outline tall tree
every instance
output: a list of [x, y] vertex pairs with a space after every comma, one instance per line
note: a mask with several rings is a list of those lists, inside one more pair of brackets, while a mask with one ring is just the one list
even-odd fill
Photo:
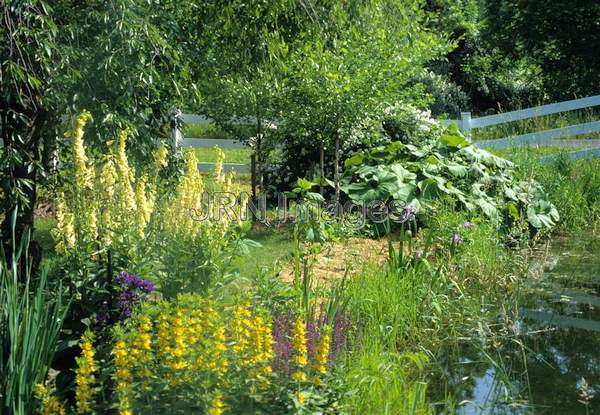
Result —
[[593, 0], [557, 0], [553, 1], [533, 0], [489, 0], [485, 2], [486, 8], [485, 17], [487, 24], [484, 35], [489, 38], [491, 44], [497, 45], [509, 59], [530, 58], [541, 67], [545, 89], [550, 98], [559, 99], [600, 93], [600, 79], [598, 75], [600, 68], [600, 32], [598, 28], [600, 20], [600, 2]]
[[33, 226], [33, 211], [36, 199], [36, 184], [54, 139], [59, 116], [55, 110], [58, 102], [56, 76], [61, 67], [56, 41], [57, 27], [51, 16], [52, 10], [48, 4], [40, 0], [23, 1], [3, 1], [1, 6], [0, 45], [0, 129], [4, 146], [0, 153], [1, 194], [0, 199], [1, 212], [3, 216], [0, 231], [4, 248], [11, 251], [13, 230], [18, 242], [25, 228]]

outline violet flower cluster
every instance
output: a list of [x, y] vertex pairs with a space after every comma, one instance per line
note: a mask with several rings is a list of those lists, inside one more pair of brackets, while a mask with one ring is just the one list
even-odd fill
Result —
[[118, 303], [119, 319], [122, 320], [128, 318], [131, 314], [133, 307], [138, 304], [148, 296], [154, 289], [154, 283], [123, 271], [116, 278], [118, 297]]
[[[289, 310], [285, 312], [274, 312], [274, 317], [272, 329], [274, 358], [273, 359], [272, 365], [275, 370], [289, 375], [293, 369], [290, 364], [293, 353], [293, 349], [291, 340], [294, 323], [297, 316]], [[330, 346], [327, 361], [329, 365], [334, 361], [341, 351], [345, 350], [347, 343], [348, 335], [351, 323], [348, 314], [343, 312], [336, 312], [331, 327], [331, 335]], [[314, 360], [317, 345], [322, 335], [324, 334], [327, 323], [327, 316], [321, 305], [317, 313], [313, 308], [305, 324], [307, 353], [311, 365]]]
[[400, 223], [402, 223], [411, 222], [415, 220], [416, 215], [416, 211], [414, 207], [409, 205], [403, 210], [402, 215], [400, 219]]

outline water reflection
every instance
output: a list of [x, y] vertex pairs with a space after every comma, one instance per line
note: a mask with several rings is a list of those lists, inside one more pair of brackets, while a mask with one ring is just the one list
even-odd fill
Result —
[[525, 294], [521, 300], [516, 323], [512, 325], [509, 335], [495, 338], [492, 347], [487, 343], [463, 345], [459, 349], [463, 358], [457, 361], [455, 352], [439, 358], [444, 368], [438, 384], [431, 385], [432, 394], [441, 402], [450, 395], [456, 407], [451, 411], [463, 414], [584, 414], [600, 413], [600, 235], [586, 234], [568, 238], [557, 238], [537, 252]]

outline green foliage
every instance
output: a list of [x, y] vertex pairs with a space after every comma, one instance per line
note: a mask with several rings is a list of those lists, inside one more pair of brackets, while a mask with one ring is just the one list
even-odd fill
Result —
[[[34, 391], [35, 386], [44, 383], [55, 352], [67, 307], [63, 300], [61, 286], [55, 291], [48, 290], [47, 269], [43, 268], [39, 275], [31, 275], [30, 258], [19, 258], [27, 255], [28, 235], [24, 235], [18, 248], [13, 251], [10, 264], [5, 260], [3, 251], [0, 261], [0, 412], [4, 413], [21, 414], [32, 413], [35, 406]], [[24, 268], [18, 268], [21, 263]]]
[[354, 201], [363, 203], [376, 201], [383, 202], [395, 201], [404, 206], [412, 206], [418, 210], [431, 208], [437, 200], [450, 200], [459, 207], [474, 212], [479, 212], [496, 224], [504, 223], [510, 227], [526, 219], [532, 227], [539, 230], [552, 228], [559, 219], [557, 210], [548, 200], [540, 185], [532, 181], [518, 181], [513, 163], [475, 147], [452, 124], [446, 131], [435, 125], [427, 126], [429, 138], [418, 145], [406, 144], [401, 141], [393, 141], [389, 144], [358, 153], [345, 161], [346, 168], [342, 180], [342, 190]]
[[105, 1], [91, 1], [83, 3], [70, 0], [57, 2], [54, 17], [62, 25], [59, 40], [62, 51], [69, 59], [68, 72], [64, 78], [65, 102], [75, 114], [85, 109], [91, 112], [94, 122], [89, 128], [88, 138], [91, 145], [105, 149], [108, 137], [116, 137], [120, 129], [129, 128], [136, 132], [136, 155], [148, 156], [148, 152], [156, 139], [166, 140], [170, 135], [171, 113], [175, 106], [181, 106], [184, 97], [193, 102], [199, 98], [189, 67], [191, 57], [185, 44], [176, 42], [184, 35], [176, 2], [167, 1], [157, 5], [135, 0], [115, 0], [110, 2], [109, 13]]
[[[560, 228], [565, 231], [579, 230], [597, 224], [600, 218], [600, 160], [596, 158], [584, 160], [569, 160], [566, 156], [559, 154], [554, 155], [554, 161], [541, 163], [540, 158], [532, 149], [512, 150], [509, 156], [520, 166], [519, 175], [523, 178], [533, 178], [541, 183], [561, 216]], [[548, 208], [543, 206], [537, 206], [536, 211]]]
[[[600, 67], [600, 61], [597, 54], [593, 52], [594, 46], [599, 44], [600, 38], [596, 27], [600, 14], [600, 5], [596, 2], [584, 0], [570, 1], [555, 1], [551, 3], [535, 2], [523, 0], [485, 1], [486, 28], [485, 33], [489, 43], [494, 45], [510, 60], [529, 59], [541, 68], [540, 77], [543, 83], [545, 93], [554, 100], [568, 99], [574, 96], [584, 96], [596, 94], [600, 86], [597, 74]], [[557, 26], [563, 29], [556, 30]]]
[[423, 30], [419, 24], [426, 18], [416, 3], [381, 0], [373, 0], [346, 7], [338, 4], [333, 7], [329, 16], [331, 23], [309, 38], [299, 47], [290, 51], [283, 71], [277, 118], [280, 122], [277, 131], [278, 140], [284, 142], [283, 156], [279, 155], [273, 181], [289, 180], [286, 186], [292, 186], [296, 177], [330, 176], [337, 184], [340, 164], [343, 154], [356, 147], [373, 145], [381, 135], [380, 113], [393, 110], [396, 103], [405, 100], [420, 100], [422, 89], [420, 85], [411, 84], [411, 79], [420, 74], [428, 61], [446, 52], [449, 47], [442, 36]]
[[0, 211], [3, 217], [0, 229], [0, 240], [7, 251], [12, 248], [10, 240], [13, 231], [11, 222], [12, 212], [17, 212], [16, 235], [19, 239], [27, 227], [31, 229], [33, 222], [33, 210], [36, 199], [35, 189], [39, 174], [44, 172], [44, 166], [49, 160], [59, 114], [52, 112], [57, 103], [58, 76], [60, 72], [62, 60], [58, 52], [56, 37], [58, 29], [51, 17], [52, 10], [46, 2], [37, 0], [27, 1], [4, 1], [0, 6], [0, 12], [3, 17], [0, 26], [0, 89], [0, 131], [4, 149], [0, 153]]

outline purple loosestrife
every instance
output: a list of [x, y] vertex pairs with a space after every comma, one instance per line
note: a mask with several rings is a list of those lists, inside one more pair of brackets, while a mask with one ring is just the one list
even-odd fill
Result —
[[122, 320], [128, 318], [131, 314], [133, 306], [140, 303], [143, 300], [154, 290], [154, 283], [123, 271], [116, 278], [118, 298], [118, 303], [119, 319]]
[[340, 352], [346, 348], [348, 336], [351, 324], [350, 318], [348, 314], [344, 312], [339, 312], [335, 314], [332, 328], [330, 349], [329, 352], [328, 361], [334, 361]]
[[276, 314], [273, 320], [272, 332], [273, 340], [273, 347], [274, 357], [272, 366], [275, 370], [289, 375], [291, 372], [290, 362], [292, 354], [291, 335], [294, 319], [292, 313], [288, 310], [287, 312]]
[[[282, 312], [274, 312], [273, 328], [272, 329], [274, 358], [272, 364], [274, 370], [290, 375], [292, 371], [290, 361], [293, 354], [292, 337], [293, 327], [297, 317], [289, 310]], [[322, 304], [317, 313], [313, 306], [306, 322], [305, 333], [308, 359], [313, 365], [317, 351], [317, 346], [321, 338], [327, 331], [327, 316]], [[331, 324], [331, 341], [327, 361], [329, 363], [333, 362], [340, 352], [346, 349], [348, 334], [350, 327], [350, 318], [345, 312], [337, 312]]]
[[476, 226], [475, 225], [473, 222], [468, 221], [464, 222], [463, 225], [462, 225], [464, 229], [472, 229]]
[[451, 241], [451, 243], [454, 245], [458, 245], [462, 243], [463, 241], [463, 239], [461, 235], [457, 233], [456, 233], [452, 236]]
[[402, 223], [411, 222], [415, 220], [416, 215], [416, 211], [413, 206], [407, 206], [403, 211], [399, 221]]

